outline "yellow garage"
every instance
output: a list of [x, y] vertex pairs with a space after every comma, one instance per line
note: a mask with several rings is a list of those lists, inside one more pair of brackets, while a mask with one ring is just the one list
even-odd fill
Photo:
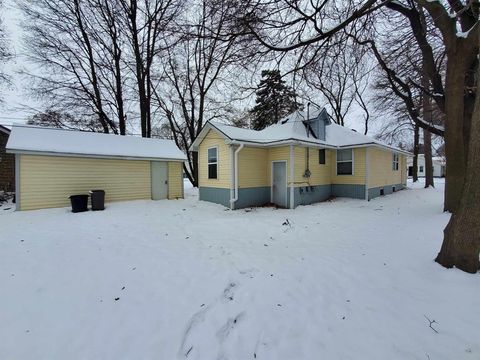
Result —
[[106, 191], [106, 202], [140, 199], [174, 199], [183, 198], [183, 162], [187, 159], [172, 140], [150, 139], [138, 137], [43, 128], [17, 125], [13, 127], [7, 146], [7, 151], [15, 154], [16, 174], [16, 210], [26, 210], [69, 206], [69, 195], [85, 194], [94, 189], [101, 189]]

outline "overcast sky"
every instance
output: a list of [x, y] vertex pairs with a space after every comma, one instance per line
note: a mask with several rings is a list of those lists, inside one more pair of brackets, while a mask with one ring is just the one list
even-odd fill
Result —
[[[16, 56], [6, 65], [6, 69], [12, 80], [12, 86], [3, 90], [4, 104], [0, 106], [0, 124], [9, 126], [13, 123], [24, 123], [28, 116], [40, 111], [44, 110], [44, 106], [39, 102], [28, 95], [28, 79], [22, 75], [22, 71], [34, 72], [34, 66], [28, 63], [24, 55], [23, 40], [23, 35], [21, 26], [22, 16], [16, 5], [14, 0], [4, 0], [3, 20], [9, 39], [11, 52]], [[347, 120], [347, 126], [355, 129], [363, 133], [364, 127], [361, 111], [353, 109]], [[376, 124], [370, 124], [371, 130], [368, 135], [374, 135], [380, 126], [379, 120]]]
[[13, 123], [23, 123], [26, 117], [37, 111], [36, 110], [40, 105], [35, 101], [27, 96], [27, 86], [26, 81], [20, 73], [24, 70], [30, 71], [34, 68], [28, 64], [23, 54], [22, 39], [22, 32], [20, 24], [22, 19], [20, 11], [17, 8], [13, 0], [4, 0], [4, 9], [2, 17], [8, 38], [10, 51], [15, 55], [13, 59], [7, 63], [5, 68], [12, 80], [12, 86], [2, 90], [4, 100], [4, 104], [0, 106], [0, 123], [9, 125]]

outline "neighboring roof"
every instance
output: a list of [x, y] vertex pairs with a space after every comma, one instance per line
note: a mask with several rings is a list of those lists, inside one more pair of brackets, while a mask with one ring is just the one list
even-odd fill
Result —
[[[316, 145], [320, 147], [333, 148], [354, 147], [371, 145], [372, 146], [378, 146], [409, 155], [411, 154], [404, 150], [394, 147], [345, 127], [331, 122], [326, 127], [326, 137], [325, 141], [317, 139], [312, 136], [308, 136], [307, 129], [303, 122], [308, 119], [305, 112], [301, 111], [297, 111], [277, 123], [259, 131], [241, 128], [211, 121], [206, 124], [192, 145], [192, 150], [197, 150], [199, 145], [210, 129], [215, 129], [224, 135], [227, 140], [245, 143], [260, 146], [276, 146], [288, 143], [298, 143], [306, 145]], [[311, 113], [309, 119], [316, 119], [325, 109]]]
[[4, 126], [0, 125], [0, 132], [2, 132], [8, 135], [10, 134], [11, 130]]
[[97, 157], [120, 158], [153, 159], [176, 160], [182, 161], [186, 160], [186, 156], [176, 145], [172, 140], [155, 139], [130, 136], [124, 136], [109, 134], [76, 131], [38, 127], [14, 125], [7, 144], [7, 148], [8, 152], [17, 153], [46, 153], [60, 155], [89, 156]]

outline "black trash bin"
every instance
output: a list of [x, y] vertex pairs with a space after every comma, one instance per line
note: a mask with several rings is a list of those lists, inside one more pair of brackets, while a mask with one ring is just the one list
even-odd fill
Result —
[[105, 209], [104, 205], [105, 199], [105, 191], [103, 190], [91, 190], [90, 192], [91, 196], [91, 200], [92, 210], [95, 211], [99, 210], [103, 210]]
[[80, 194], [82, 195], [73, 195], [69, 197], [71, 202], [72, 210], [73, 213], [88, 211], [88, 195]]

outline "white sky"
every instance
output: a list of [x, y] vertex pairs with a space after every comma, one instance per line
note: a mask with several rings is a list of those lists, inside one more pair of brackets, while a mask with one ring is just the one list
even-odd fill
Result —
[[[0, 105], [0, 124], [5, 125], [10, 125], [13, 123], [24, 123], [27, 117], [37, 112], [42, 111], [44, 107], [41, 102], [37, 101], [28, 95], [28, 80], [20, 73], [23, 71], [34, 72], [34, 66], [25, 60], [22, 38], [23, 34], [21, 26], [22, 16], [21, 12], [17, 8], [14, 0], [4, 0], [3, 22], [10, 40], [10, 50], [15, 56], [5, 67], [12, 80], [12, 86], [3, 90], [4, 105]], [[347, 119], [347, 126], [363, 133], [364, 128], [362, 112], [358, 109], [353, 109]], [[370, 130], [368, 135], [373, 136], [378, 129], [380, 124], [373, 123], [369, 125]]]
[[3, 19], [5, 29], [8, 36], [10, 50], [15, 56], [6, 64], [5, 68], [12, 81], [12, 86], [2, 90], [2, 94], [4, 102], [0, 107], [0, 123], [9, 125], [13, 123], [23, 123], [26, 117], [36, 112], [40, 106], [40, 104], [27, 96], [26, 85], [25, 78], [19, 73], [23, 70], [31, 70], [33, 67], [27, 63], [23, 54], [22, 41], [22, 31], [20, 24], [22, 17], [21, 13], [16, 6], [13, 0], [4, 0]]

